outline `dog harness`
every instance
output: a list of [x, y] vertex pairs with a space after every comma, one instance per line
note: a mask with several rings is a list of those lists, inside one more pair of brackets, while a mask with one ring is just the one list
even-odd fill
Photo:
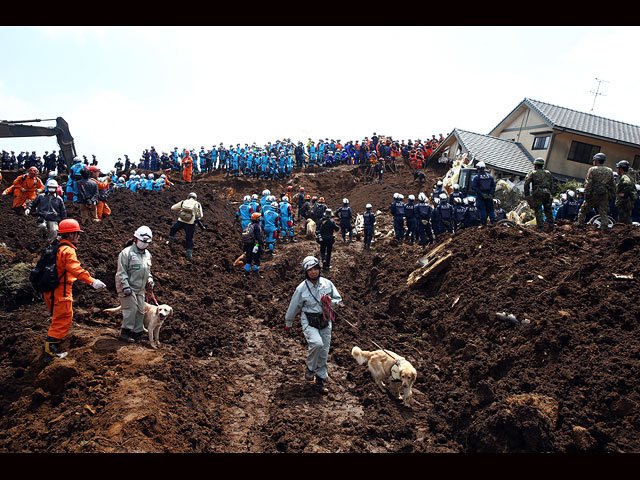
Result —
[[390, 371], [390, 378], [391, 382], [400, 382], [401, 380], [399, 368], [400, 362], [403, 360], [399, 359], [398, 359], [391, 368]]

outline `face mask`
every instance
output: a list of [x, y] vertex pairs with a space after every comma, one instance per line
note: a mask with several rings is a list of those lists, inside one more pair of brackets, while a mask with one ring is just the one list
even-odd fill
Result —
[[150, 244], [150, 242], [145, 242], [138, 240], [136, 240], [136, 246], [141, 250], [145, 250]]

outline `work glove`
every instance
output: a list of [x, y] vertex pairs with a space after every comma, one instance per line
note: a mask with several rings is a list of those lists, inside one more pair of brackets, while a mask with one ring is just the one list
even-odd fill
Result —
[[30, 209], [26, 208], [28, 209], [25, 209], [25, 216], [29, 216], [30, 214]]
[[106, 288], [106, 286], [101, 280], [97, 279], [92, 283], [92, 287], [95, 289], [101, 289]]
[[131, 288], [129, 287], [125, 287], [123, 290], [123, 295], [126, 297], [133, 295], [131, 294], [133, 293]]
[[149, 278], [148, 282], [148, 286], [152, 291], [154, 288], [154, 282], [152, 278]]

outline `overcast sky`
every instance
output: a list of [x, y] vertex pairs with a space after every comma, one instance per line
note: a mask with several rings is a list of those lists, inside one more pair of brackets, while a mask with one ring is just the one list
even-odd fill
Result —
[[[153, 145], [160, 151], [234, 143], [264, 143], [288, 137], [295, 141], [324, 138], [358, 141], [374, 132], [399, 139], [423, 139], [458, 128], [486, 134], [526, 97], [584, 112], [591, 112], [598, 78], [603, 80], [593, 114], [640, 126], [640, 68], [634, 58], [640, 27], [505, 27], [132, 27], [99, 27], [0, 27], [0, 120], [66, 118], [79, 156], [95, 154], [104, 170], [125, 154], [138, 161], [143, 150]], [[59, 150], [54, 136], [46, 138], [0, 139], [0, 150]]]

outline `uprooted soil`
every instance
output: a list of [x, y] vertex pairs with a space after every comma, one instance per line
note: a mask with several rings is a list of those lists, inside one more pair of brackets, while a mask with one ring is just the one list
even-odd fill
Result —
[[[117, 191], [108, 198], [113, 217], [99, 224], [85, 224], [77, 253], [84, 267], [108, 285], [106, 291], [96, 291], [78, 281], [74, 287], [74, 322], [63, 346], [69, 356], [45, 367], [41, 348], [50, 322], [46, 307], [25, 281], [0, 281], [0, 452], [640, 452], [640, 310], [638, 306], [640, 229], [618, 225], [609, 234], [562, 224], [552, 232], [537, 232], [530, 228], [503, 227], [463, 230], [444, 249], [454, 255], [452, 263], [419, 289], [408, 288], [407, 280], [426, 251], [385, 236], [392, 226], [387, 211], [394, 192], [413, 193], [430, 190], [440, 172], [428, 171], [426, 184], [418, 185], [407, 168], [385, 176], [383, 184], [366, 183], [357, 166], [295, 174], [289, 181], [296, 192], [303, 185], [308, 193], [322, 195], [335, 210], [346, 196], [359, 213], [369, 201], [380, 211], [377, 240], [370, 251], [363, 250], [361, 241], [344, 244], [338, 237], [329, 277], [345, 299], [333, 329], [327, 396], [319, 395], [303, 378], [306, 344], [297, 320], [291, 335], [284, 333], [284, 314], [293, 291], [302, 279], [299, 266], [303, 256], [320, 253], [317, 243], [296, 231], [298, 243], [277, 243], [275, 257], [264, 260], [260, 277], [247, 280], [232, 265], [239, 253], [239, 227], [233, 224], [236, 209], [244, 194], [285, 191], [287, 182], [267, 182], [208, 175], [189, 185], [175, 178], [175, 188], [157, 195]], [[135, 229], [145, 223], [155, 232], [152, 247], [156, 299], [175, 308], [161, 331], [161, 349], [153, 350], [148, 343], [124, 344], [117, 339], [121, 318], [101, 310], [118, 305], [114, 284], [117, 255]], [[376, 388], [365, 366], [359, 366], [349, 353], [354, 345], [370, 350], [380, 347], [403, 354], [419, 371], [411, 408]], [[11, 214], [9, 197], [0, 198], [0, 258], [2, 270], [24, 275], [43, 247], [32, 219]], [[175, 218], [168, 208], [191, 191], [195, 191], [204, 208], [207, 231], [196, 230], [194, 260], [186, 261], [182, 244], [170, 250], [164, 241]], [[495, 316], [500, 311], [531, 322], [518, 325]], [[78, 214], [75, 205], [69, 205], [70, 217]]]

